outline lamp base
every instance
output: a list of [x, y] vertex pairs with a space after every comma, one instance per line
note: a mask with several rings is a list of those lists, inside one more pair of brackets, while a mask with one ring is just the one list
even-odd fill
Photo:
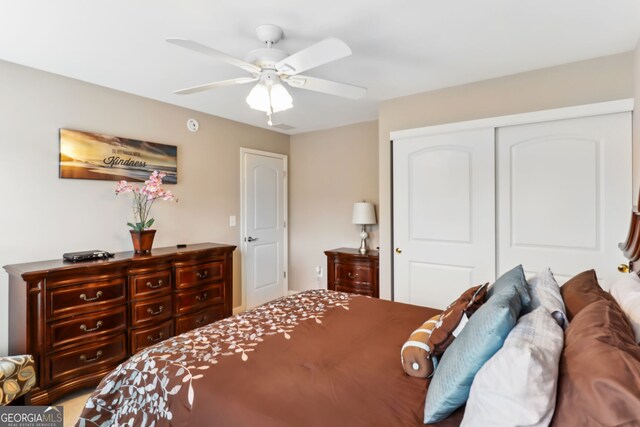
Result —
[[368, 251], [366, 239], [368, 238], [368, 233], [366, 232], [365, 225], [362, 225], [362, 230], [360, 234], [361, 240], [360, 248], [359, 249], [359, 253], [364, 254], [366, 254]]

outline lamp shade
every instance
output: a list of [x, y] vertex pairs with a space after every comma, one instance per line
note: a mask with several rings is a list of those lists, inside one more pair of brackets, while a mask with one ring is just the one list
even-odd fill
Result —
[[367, 202], [355, 202], [353, 208], [352, 224], [365, 225], [376, 224], [376, 220], [375, 209], [373, 203]]

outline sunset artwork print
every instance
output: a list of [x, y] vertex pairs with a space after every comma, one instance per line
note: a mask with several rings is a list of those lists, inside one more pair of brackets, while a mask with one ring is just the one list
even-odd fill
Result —
[[177, 184], [177, 147], [174, 146], [100, 134], [64, 129], [60, 129], [60, 178], [104, 180], [144, 182], [154, 170], [166, 174], [162, 181], [166, 184]]

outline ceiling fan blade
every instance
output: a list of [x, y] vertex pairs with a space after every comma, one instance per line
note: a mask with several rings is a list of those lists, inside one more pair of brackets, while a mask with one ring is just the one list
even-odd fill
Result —
[[208, 56], [228, 63], [243, 69], [250, 73], [257, 73], [261, 72], [261, 68], [242, 60], [191, 40], [176, 38], [167, 38], [166, 41], [172, 44], [201, 53]]
[[287, 75], [294, 75], [319, 66], [339, 59], [351, 55], [351, 50], [346, 43], [336, 38], [328, 38], [319, 42], [293, 54], [282, 60], [276, 64], [276, 69], [281, 72]]
[[238, 78], [215, 82], [183, 89], [174, 91], [174, 94], [182, 95], [191, 94], [208, 90], [216, 88], [240, 84], [244, 84], [254, 82], [258, 80], [258, 77], [242, 77]]
[[367, 93], [367, 89], [362, 87], [322, 79], [308, 76], [297, 75], [282, 79], [292, 87], [324, 93], [352, 99], [358, 99], [363, 97]]

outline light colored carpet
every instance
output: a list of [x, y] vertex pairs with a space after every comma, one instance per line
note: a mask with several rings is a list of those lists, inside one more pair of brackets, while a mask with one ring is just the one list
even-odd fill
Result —
[[89, 395], [94, 389], [82, 389], [66, 396], [60, 400], [53, 403], [52, 406], [63, 406], [64, 418], [64, 427], [73, 427], [76, 423]]

